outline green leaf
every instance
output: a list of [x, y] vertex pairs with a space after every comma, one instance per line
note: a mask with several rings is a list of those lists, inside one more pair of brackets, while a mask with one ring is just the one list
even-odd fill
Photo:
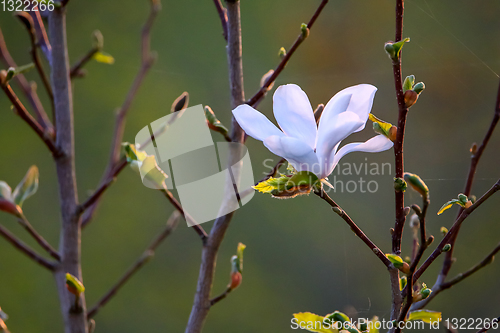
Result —
[[410, 42], [410, 38], [406, 38], [401, 41], [392, 44], [392, 45], [394, 49], [396, 59], [399, 58], [401, 50], [403, 47], [405, 43]]
[[243, 268], [243, 253], [246, 247], [246, 245], [240, 242], [237, 247], [237, 256], [239, 264], [238, 271], [239, 269], [240, 273], [242, 272]]
[[145, 178], [154, 183], [155, 185], [162, 186], [164, 182], [168, 176], [161, 169], [157, 164], [155, 156], [149, 155], [144, 159], [139, 167], [142, 175], [145, 175]]
[[449, 208], [454, 204], [460, 205], [463, 209], [469, 208], [472, 204], [472, 202], [463, 194], [459, 194], [457, 199], [453, 199], [444, 204], [439, 210], [437, 214], [438, 215], [439, 215]]
[[393, 254], [388, 253], [386, 256], [392, 264], [396, 267], [400, 267], [400, 266], [404, 265], [404, 261], [403, 260], [400, 256]]
[[405, 287], [407, 284], [407, 278], [406, 276], [402, 276], [400, 279], [400, 290], [402, 291]]
[[323, 321], [326, 318], [309, 312], [302, 312], [293, 314], [294, 318], [296, 318], [300, 326], [302, 321], [302, 327], [304, 327], [307, 331], [319, 333], [338, 333], [337, 329], [328, 328], [324, 328]]
[[429, 190], [427, 186], [423, 180], [417, 175], [412, 173], [405, 172], [404, 174], [404, 178], [407, 183], [416, 191], [421, 194], [424, 199], [427, 199], [429, 195]]
[[127, 162], [138, 161], [142, 162], [148, 155], [144, 152], [136, 149], [135, 145], [126, 142], [126, 143], [121, 144], [124, 146], [125, 153], [127, 160]]
[[289, 181], [289, 177], [285, 176], [280, 176], [282, 177], [274, 178], [276, 177], [271, 177], [268, 179], [261, 182], [254, 186], [252, 187], [256, 190], [263, 193], [270, 193], [276, 190], [279, 190], [284, 189], [285, 184]]
[[205, 106], [204, 111], [205, 109], [205, 114], [208, 124], [211, 129], [220, 133], [224, 135], [228, 135], [228, 130], [217, 118], [214, 112], [213, 111], [209, 106]]
[[101, 63], [109, 64], [113, 64], [115, 61], [115, 59], [109, 54], [99, 51], [95, 53], [93, 57], [94, 59], [95, 60]]
[[410, 75], [405, 78], [403, 85], [403, 92], [407, 92], [405, 91], [410, 90], [413, 88], [415, 80], [415, 76], [414, 75]]
[[416, 311], [410, 312], [408, 319], [409, 320], [411, 321], [420, 320], [426, 323], [431, 323], [442, 320], [442, 314], [443, 313], [434, 311], [426, 310], [418, 310]]
[[78, 295], [84, 292], [85, 288], [83, 284], [74, 276], [69, 273], [66, 273], [66, 283], [68, 290], [72, 293], [76, 295]]
[[37, 166], [31, 166], [22, 181], [18, 184], [13, 193], [13, 197], [14, 203], [22, 207], [23, 202], [28, 198], [36, 193], [39, 183], [39, 172]]

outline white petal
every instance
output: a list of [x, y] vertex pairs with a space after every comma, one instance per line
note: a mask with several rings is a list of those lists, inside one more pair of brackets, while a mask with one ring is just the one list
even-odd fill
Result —
[[341, 158], [347, 154], [355, 151], [364, 152], [368, 152], [372, 153], [384, 151], [389, 149], [393, 146], [393, 142], [384, 135], [378, 135], [362, 143], [351, 143], [344, 146], [336, 153], [333, 159], [333, 165], [328, 169], [328, 174], [330, 174], [338, 163]]
[[330, 100], [326, 105], [321, 118], [319, 128], [321, 128], [321, 123], [324, 122], [330, 123], [336, 116], [343, 112], [348, 111], [356, 113], [363, 122], [363, 123], [355, 132], [359, 131], [363, 129], [367, 120], [372, 107], [374, 96], [377, 90], [375, 86], [368, 84], [361, 84], [355, 86], [349, 87], [339, 92], [334, 96]]
[[330, 122], [322, 121], [318, 131], [318, 138], [316, 152], [321, 168], [326, 172], [330, 167], [333, 162], [333, 157], [340, 142], [352, 133], [364, 123], [355, 113], [348, 111], [338, 114], [336, 117], [330, 118]]
[[267, 117], [258, 111], [246, 104], [242, 104], [236, 108], [232, 111], [235, 118], [238, 123], [243, 130], [250, 136], [258, 140], [263, 141], [268, 137], [273, 135], [282, 136], [285, 134], [277, 128]]
[[278, 87], [273, 97], [273, 108], [275, 117], [279, 125], [285, 134], [291, 137], [294, 137], [308, 144], [313, 150], [315, 147], [317, 128], [312, 108], [308, 98], [304, 91], [299, 86], [292, 84], [282, 86]]
[[316, 155], [309, 145], [298, 139], [285, 136], [271, 136], [264, 141], [264, 145], [273, 153], [286, 159], [292, 164], [297, 171], [309, 171], [318, 174], [320, 170]]

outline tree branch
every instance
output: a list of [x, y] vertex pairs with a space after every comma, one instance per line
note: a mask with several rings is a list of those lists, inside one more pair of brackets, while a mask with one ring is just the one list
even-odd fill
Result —
[[[111, 181], [115, 177], [114, 172], [123, 163], [119, 161], [121, 145], [125, 128], [126, 117], [132, 103], [146, 75], [155, 61], [156, 57], [150, 52], [150, 39], [151, 29], [157, 15], [161, 8], [160, 0], [152, 0], [149, 15], [142, 29], [141, 36], [141, 66], [123, 103], [116, 115], [115, 126], [108, 164], [99, 186], [101, 188]], [[85, 224], [89, 223], [98, 204], [97, 199], [86, 211], [83, 217]]]
[[56, 132], [56, 146], [62, 151], [62, 155], [55, 158], [56, 169], [57, 173], [62, 222], [60, 250], [62, 260], [55, 274], [65, 329], [65, 333], [88, 333], [88, 326], [86, 316], [86, 306], [84, 293], [79, 296], [80, 306], [79, 311], [73, 310], [74, 296], [67, 291], [66, 284], [66, 274], [69, 273], [76, 277], [79, 281], [83, 281], [81, 269], [81, 237], [80, 216], [76, 214], [78, 205], [77, 189], [75, 171], [74, 133], [72, 89], [69, 74], [69, 65], [66, 30], [66, 13], [64, 7], [56, 7], [49, 15], [49, 32], [52, 45], [51, 74], [52, 89], [54, 94]]
[[87, 317], [88, 319], [93, 318], [102, 307], [107, 304], [116, 293], [124, 286], [126, 282], [148, 262], [153, 257], [158, 246], [174, 231], [177, 226], [181, 216], [179, 212], [175, 211], [169, 218], [165, 227], [143, 253], [141, 257], [135, 262], [119, 280], [89, 311]]
[[[496, 102], [494, 110], [494, 116], [480, 146], [479, 146], [475, 152], [472, 152], [469, 170], [463, 194], [470, 196], [478, 163], [485, 149], [488, 144], [493, 133], [500, 118], [500, 83], [499, 85]], [[453, 254], [456, 241], [460, 229], [459, 227], [450, 242], [449, 242], [452, 247], [451, 250], [446, 253], [442, 268], [440, 274], [439, 274], [437, 283], [444, 281], [448, 275], [453, 263]], [[457, 219], [463, 211], [461, 207], [457, 214]]]
[[[14, 79], [22, 89], [23, 93], [27, 98], [33, 109], [37, 120], [43, 129], [47, 131], [51, 138], [54, 134], [53, 127], [40, 101], [33, 84], [28, 83], [28, 82], [23, 74], [19, 74], [14, 77]], [[0, 30], [0, 57], [6, 66], [7, 67], [12, 67], [16, 68], [18, 66], [13, 59], [8, 51], [1, 29]]]
[[[393, 60], [393, 71], [396, 95], [398, 106], [398, 120], [396, 141], [394, 143], [395, 165], [396, 172], [395, 175], [396, 178], [402, 178], [404, 173], [404, 161], [403, 157], [404, 135], [406, 123], [406, 119], [408, 110], [405, 105], [402, 83], [401, 64], [401, 50], [399, 57], [395, 60]], [[395, 191], [395, 207], [396, 217], [394, 230], [392, 240], [392, 252], [395, 254], [400, 255], [401, 251], [401, 240], [406, 216], [404, 213], [404, 191]], [[396, 25], [395, 42], [401, 41], [403, 32], [404, 4], [404, 0], [396, 0]]]
[[221, 1], [219, 0], [213, 0], [215, 6], [217, 10], [221, 23], [223, 31], [223, 36], [227, 43], [228, 38], [227, 23], [228, 20], [225, 8], [222, 5]]
[[71, 65], [70, 73], [70, 77], [73, 78], [78, 76], [81, 72], [81, 70], [86, 63], [88, 63], [99, 50], [99, 48], [98, 47], [94, 47], [90, 50], [72, 66]]
[[44, 267], [50, 270], [50, 271], [54, 271], [56, 267], [56, 264], [51, 262], [38, 254], [27, 245], [12, 234], [6, 229], [0, 225], [0, 235], [3, 237], [16, 248], [27, 256], [34, 261]]
[[[301, 33], [297, 38], [292, 46], [275, 69], [272, 75], [268, 78], [264, 84], [246, 103], [253, 107], [256, 107], [260, 101], [265, 95], [273, 83], [283, 70], [290, 59], [294, 53], [300, 45], [305, 39]], [[311, 18], [307, 24], [308, 29], [310, 30], [314, 24], [321, 12], [328, 2], [328, 0], [322, 0], [320, 4]]]
[[380, 249], [378, 246], [373, 243], [370, 239], [355, 223], [343, 209], [332, 199], [328, 195], [322, 188], [319, 192], [313, 192], [318, 196], [325, 201], [332, 207], [333, 211], [339, 215], [350, 227], [353, 232], [363, 241], [382, 262], [388, 269], [392, 269], [394, 267], [390, 261]]
[[220, 301], [226, 298], [232, 290], [230, 287], [227, 287], [225, 291], [221, 294], [218, 296], [210, 300], [210, 306], [212, 306], [219, 302]]
[[488, 265], [493, 262], [494, 257], [500, 250], [500, 243], [479, 263], [474, 266], [465, 272], [459, 274], [449, 281], [436, 285], [432, 287], [432, 292], [429, 297], [419, 302], [414, 304], [416, 306], [412, 306], [412, 310], [417, 310], [422, 308], [426, 306], [432, 299], [443, 291], [450, 288]]
[[417, 280], [425, 271], [429, 266], [442, 252], [443, 247], [448, 244], [451, 239], [462, 223], [470, 214], [480, 206], [495, 193], [500, 189], [500, 178], [486, 193], [471, 206], [464, 210], [437, 247], [433, 252], [420, 267], [414, 274], [414, 279]]
[[60, 255], [32, 226], [29, 222], [25, 217], [17, 219], [19, 222], [28, 232], [42, 248], [48, 252], [52, 257], [58, 261], [62, 260], [61, 259]]
[[[43, 128], [31, 115], [26, 109], [12, 89], [8, 82], [0, 82], [0, 86], [14, 106], [16, 114], [20, 116], [35, 132], [42, 140], [54, 156], [56, 157], [60, 155], [60, 151], [53, 141], [51, 133]], [[1, 77], [0, 81], [2, 81]]]

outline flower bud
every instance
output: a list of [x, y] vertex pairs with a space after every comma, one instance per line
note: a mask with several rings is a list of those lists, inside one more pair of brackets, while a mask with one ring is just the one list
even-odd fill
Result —
[[434, 235], [433, 237], [432, 235], [428, 237], [426, 242], [427, 246], [429, 246], [433, 243], [434, 239]]
[[307, 25], [308, 24], [302, 23], [301, 26], [301, 33], [302, 39], [304, 39], [308, 37], [309, 35], [309, 29]]
[[393, 46], [393, 42], [387, 42], [386, 44], [385, 42], [384, 48], [390, 59], [394, 59], [396, 57], [396, 53], [394, 48]]
[[446, 227], [442, 226], [440, 229], [440, 231], [444, 237], [448, 232], [448, 229]]
[[474, 142], [471, 147], [470, 150], [471, 155], [475, 155], [477, 151], [477, 147], [478, 148], [476, 143]]
[[389, 134], [388, 137], [392, 142], [396, 141], [397, 135], [397, 127], [393, 125], [389, 130]]
[[[263, 87], [264, 87], [268, 79], [274, 74], [274, 70], [272, 69], [263, 75], [260, 81], [260, 86]], [[274, 82], [275, 81], [271, 82], [269, 86], [267, 87], [266, 91], [267, 91], [273, 88], [274, 84]]]
[[468, 201], [468, 197], [465, 195], [461, 193], [458, 196], [459, 201], [463, 203], [464, 204]]
[[424, 89], [425, 91], [425, 84], [423, 82], [419, 82], [413, 86], [413, 91], [414, 91], [418, 94], [420, 94]]
[[241, 284], [242, 280], [242, 274], [239, 272], [232, 272], [231, 275], [231, 282], [229, 287], [232, 291], [233, 290], [239, 286]]
[[446, 252], [450, 251], [452, 247], [451, 244], [447, 243], [449, 244], [447, 244], [442, 248], [442, 252]]
[[410, 212], [410, 207], [406, 206], [405, 208], [404, 206], [404, 215], [407, 216]]
[[406, 190], [407, 186], [407, 184], [405, 180], [401, 178], [394, 178], [394, 189], [399, 192], [403, 192]]
[[285, 57], [287, 53], [286, 49], [283, 47], [281, 47], [279, 51], [279, 56], [281, 59]]
[[188, 107], [189, 99], [189, 93], [187, 92], [183, 92], [180, 96], [175, 99], [171, 107], [171, 113], [177, 112], [187, 108]]
[[409, 108], [415, 104], [418, 98], [418, 94], [414, 91], [412, 90], [408, 90], [404, 93], [404, 97], [405, 107], [408, 108]]

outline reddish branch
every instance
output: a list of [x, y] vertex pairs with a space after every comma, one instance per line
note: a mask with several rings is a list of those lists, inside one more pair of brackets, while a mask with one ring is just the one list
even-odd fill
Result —
[[23, 242], [17, 238], [6, 229], [0, 225], [0, 235], [3, 237], [16, 248], [31, 259], [42, 266], [52, 271], [55, 269], [56, 265], [38, 254], [27, 245]]
[[[264, 84], [246, 103], [251, 106], [255, 107], [265, 95], [273, 83], [283, 70], [290, 59], [294, 53], [300, 45], [305, 39], [301, 33], [297, 38], [292, 46], [275, 69], [272, 75], [268, 78]], [[322, 0], [322, 1], [311, 18], [307, 24], [308, 29], [310, 30], [314, 24], [324, 8], [328, 2], [328, 0]]]
[[[34, 85], [28, 82], [23, 74], [17, 74], [13, 80], [17, 82], [32, 107], [38, 123], [48, 132], [50, 137], [52, 137], [54, 133], [53, 131], [53, 127], [50, 121], [36, 92], [36, 89]], [[12, 67], [16, 69], [17, 65], [11, 56], [7, 48], [1, 29], [0, 30], [0, 59], [2, 60], [6, 67]]]
[[227, 41], [228, 37], [227, 24], [227, 20], [228, 20], [226, 11], [222, 4], [220, 0], [213, 0], [215, 6], [219, 16], [221, 23], [223, 31], [223, 36], [226, 41]]
[[[494, 116], [480, 146], [479, 146], [475, 152], [472, 152], [469, 170], [463, 194], [470, 196], [478, 163], [485, 149], [488, 144], [493, 133], [500, 118], [500, 83], [499, 85], [496, 102], [494, 110]], [[452, 245], [451, 251], [447, 252], [443, 264], [438, 280], [438, 282], [445, 280], [448, 275], [453, 263], [453, 255], [454, 247], [460, 228], [460, 226], [449, 243]], [[458, 212], [457, 219], [463, 211], [461, 207]]]
[[[404, 171], [403, 144], [404, 146], [404, 135], [406, 123], [406, 119], [408, 110], [405, 105], [402, 83], [401, 64], [401, 50], [399, 57], [395, 60], [393, 60], [393, 71], [396, 95], [398, 106], [398, 129], [396, 139], [394, 146], [396, 178], [402, 178]], [[392, 239], [392, 253], [399, 255], [401, 252], [401, 240], [405, 221], [404, 206], [404, 193], [401, 191], [395, 191], [395, 206], [396, 218], [393, 236]], [[404, 0], [398, 0], [396, 3], [396, 27], [395, 42], [401, 41], [403, 32]]]

